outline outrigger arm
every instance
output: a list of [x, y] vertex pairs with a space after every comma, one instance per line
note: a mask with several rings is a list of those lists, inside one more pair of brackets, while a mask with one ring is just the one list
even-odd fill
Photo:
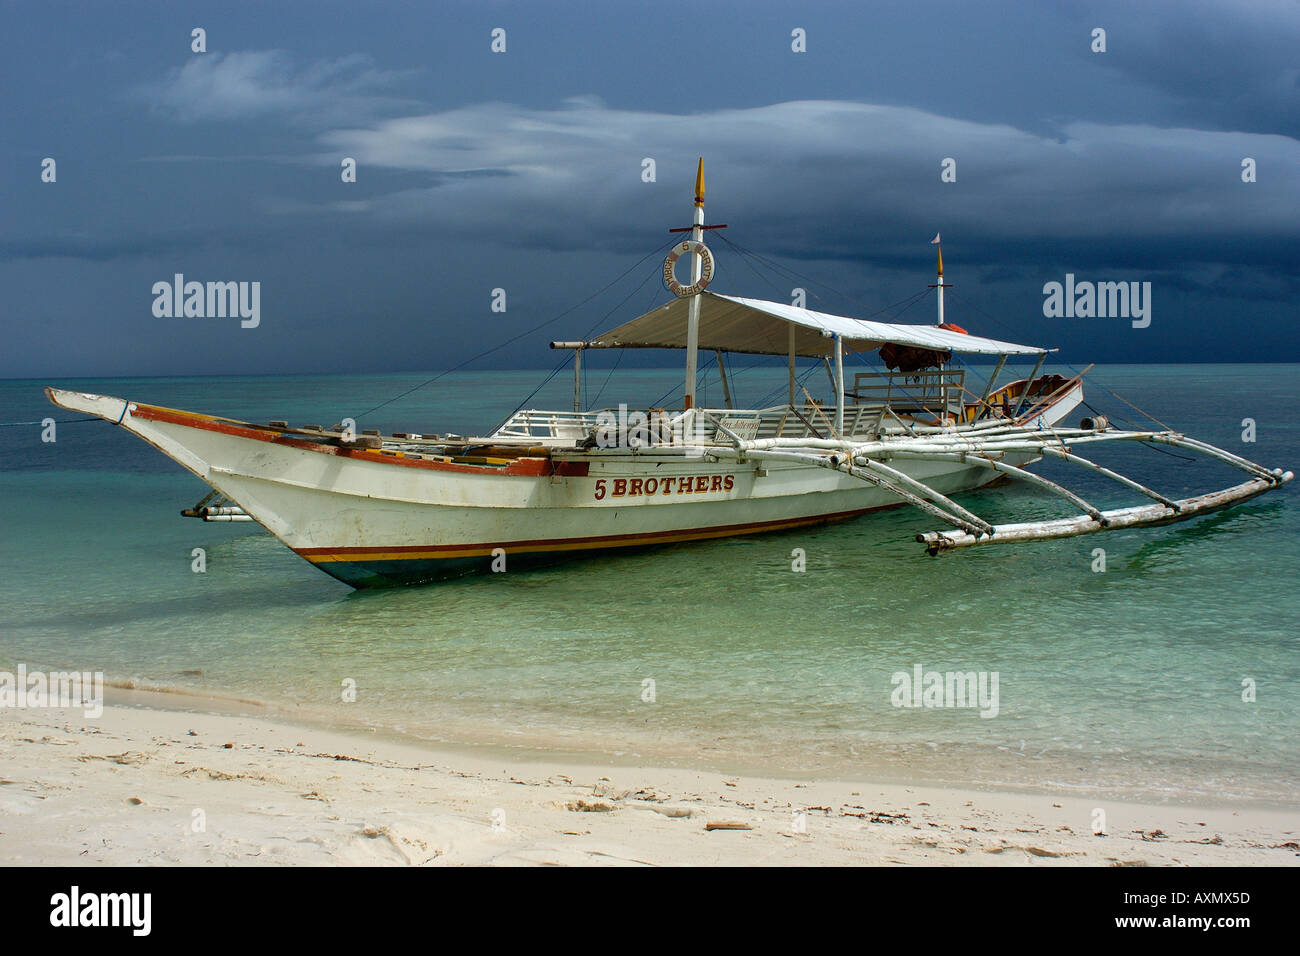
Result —
[[[1294, 473], [1265, 467], [1207, 443], [1170, 431], [1121, 431], [1107, 425], [1092, 429], [1052, 429], [993, 424], [984, 429], [959, 431], [939, 429], [901, 439], [852, 442], [833, 439], [743, 439], [722, 428], [731, 444], [684, 447], [686, 453], [742, 460], [802, 462], [840, 471], [888, 490], [902, 500], [952, 526], [956, 530], [927, 532], [915, 536], [931, 555], [976, 545], [1070, 537], [1111, 529], [1168, 524], [1193, 518], [1243, 502], [1291, 481]], [[1072, 503], [1084, 513], [1060, 519], [992, 525], [929, 486], [883, 463], [893, 458], [949, 462], [982, 466], [1039, 487]], [[1177, 501], [1074, 453], [1070, 446], [1107, 441], [1136, 441], [1168, 445], [1230, 465], [1253, 476], [1245, 483]], [[1007, 455], [1056, 458], [1094, 471], [1154, 500], [1154, 504], [1102, 511], [1065, 487], [1004, 460]]]
[[982, 544], [1070, 537], [1104, 530], [1174, 523], [1219, 510], [1254, 497], [1292, 479], [1290, 471], [1278, 475], [1274, 480], [1256, 479], [1219, 491], [1176, 501], [1172, 506], [1155, 504], [1101, 512], [1096, 516], [1086, 515], [1046, 521], [998, 525], [987, 535], [975, 535], [963, 530], [932, 532], [917, 535], [916, 540], [926, 545], [926, 552], [932, 555], [959, 548]]

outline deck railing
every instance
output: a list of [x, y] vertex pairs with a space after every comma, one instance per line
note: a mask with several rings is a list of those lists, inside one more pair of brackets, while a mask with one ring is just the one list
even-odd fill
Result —
[[[641, 410], [615, 409], [579, 412], [566, 411], [524, 410], [517, 412], [489, 437], [495, 440], [524, 440], [559, 445], [582, 442], [600, 429], [613, 436], [617, 445], [632, 442], [639, 444], [662, 445], [733, 443], [728, 432], [742, 439], [832, 437], [834, 409], [815, 404], [799, 406], [784, 405], [752, 410], [722, 409], [698, 409], [689, 414], [658, 409]], [[879, 406], [858, 405], [845, 408], [844, 437], [871, 439], [878, 434], [883, 411]]]
[[493, 438], [562, 439], [582, 439], [598, 426], [600, 412], [590, 411], [579, 412], [567, 411], [522, 410], [515, 413], [493, 434]]
[[855, 373], [852, 391], [846, 391], [846, 400], [854, 406], [887, 407], [898, 413], [926, 412], [937, 414], [941, 409], [960, 410], [964, 397], [964, 369], [944, 369], [901, 373]]

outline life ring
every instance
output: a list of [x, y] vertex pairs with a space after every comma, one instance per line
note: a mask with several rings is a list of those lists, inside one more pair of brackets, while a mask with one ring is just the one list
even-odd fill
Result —
[[[664, 283], [668, 290], [677, 296], [684, 297], [696, 294], [704, 290], [711, 281], [714, 271], [714, 262], [710, 249], [700, 240], [684, 240], [673, 247], [665, 260], [663, 269]], [[700, 279], [691, 285], [684, 285], [675, 278], [675, 267], [679, 258], [686, 253], [694, 253], [701, 256], [702, 264]]]

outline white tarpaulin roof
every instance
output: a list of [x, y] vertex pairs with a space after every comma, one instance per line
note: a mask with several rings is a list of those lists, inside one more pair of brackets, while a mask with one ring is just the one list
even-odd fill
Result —
[[[932, 326], [885, 323], [826, 314], [778, 303], [706, 292], [700, 293], [699, 349], [786, 356], [790, 351], [789, 330], [795, 329], [795, 354], [806, 357], [821, 357], [834, 355], [833, 333], [840, 334], [846, 347], [865, 352], [887, 343], [964, 353], [987, 354], [1040, 354], [1049, 350], [959, 333]], [[589, 348], [686, 348], [689, 297], [682, 297], [592, 339]]]

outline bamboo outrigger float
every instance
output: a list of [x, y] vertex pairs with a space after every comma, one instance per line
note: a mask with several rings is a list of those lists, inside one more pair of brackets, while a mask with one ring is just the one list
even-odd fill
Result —
[[[715, 270], [704, 226], [703, 162], [697, 175], [692, 236], [676, 244], [663, 267], [674, 301], [589, 340], [551, 343], [574, 352], [575, 384], [573, 411], [520, 410], [486, 437], [364, 431], [248, 422], [47, 387], [52, 403], [111, 421], [142, 438], [211, 485], [213, 492], [183, 514], [209, 521], [257, 521], [299, 555], [340, 580], [358, 588], [412, 583], [614, 550], [788, 529], [852, 518], [879, 509], [910, 505], [952, 529], [917, 534], [930, 555], [990, 543], [1030, 541], [1181, 521], [1245, 501], [1292, 480], [1291, 471], [1272, 470], [1169, 429], [1121, 431], [1096, 414], [1071, 428], [1064, 423], [1083, 403], [1083, 376], [1039, 375], [1049, 350], [976, 336], [945, 322], [942, 254], [938, 258], [938, 324], [924, 325], [873, 322], [706, 291]], [[581, 355], [596, 348], [685, 349], [683, 408], [591, 411], [581, 406]], [[1080, 449], [1113, 441], [1166, 445], [1240, 469], [1250, 480], [1210, 494], [1175, 500], [1080, 455]], [[952, 498], [1009, 476], [1064, 500], [1080, 513], [1054, 520], [994, 525]], [[786, 403], [741, 410], [733, 406], [723, 356], [728, 353], [780, 355], [789, 361]], [[1106, 511], [1024, 466], [1055, 458], [1116, 482], [1153, 503]], [[696, 407], [699, 350], [716, 353], [727, 408]], [[949, 364], [954, 353], [998, 356], [997, 367], [980, 395], [966, 390], [963, 371]], [[798, 359], [813, 359], [827, 367], [834, 407], [817, 403], [796, 379]], [[844, 352], [877, 350], [892, 373], [857, 373], [850, 388], [844, 373]], [[1034, 358], [1030, 376], [1001, 385], [995, 382], [1009, 358]], [[689, 286], [675, 279], [675, 264], [688, 254], [693, 267]]]

